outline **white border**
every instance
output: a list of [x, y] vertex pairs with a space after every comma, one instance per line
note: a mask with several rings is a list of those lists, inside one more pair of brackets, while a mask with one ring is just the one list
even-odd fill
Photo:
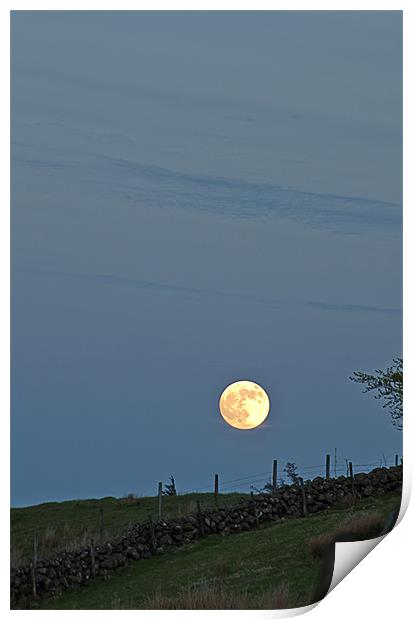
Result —
[[[411, 609], [410, 598], [410, 557], [406, 550], [412, 542], [413, 510], [406, 511], [412, 480], [412, 460], [407, 450], [404, 450], [404, 482], [402, 515], [406, 513], [393, 532], [358, 565], [309, 615], [316, 620], [347, 618], [349, 614], [373, 618], [408, 617], [404, 610]], [[61, 2], [32, 2], [27, 0], [1, 3], [1, 65], [4, 86], [9, 83], [9, 10], [244, 10], [404, 10], [404, 111], [413, 110], [411, 79], [413, 74], [412, 13], [407, 2], [372, 1], [340, 2], [334, 0], [313, 2], [288, 0], [251, 2], [196, 1], [188, 2], [164, 0], [148, 2], [125, 0], [115, 3], [105, 0]], [[10, 349], [9, 330], [9, 163], [9, 101], [3, 96], [0, 100], [3, 143], [2, 154], [2, 178], [3, 204], [0, 213], [0, 247], [1, 251], [0, 272], [2, 297], [1, 302], [0, 340], [1, 346], [0, 369], [1, 420], [0, 435], [3, 445], [2, 489], [1, 532], [5, 534], [1, 566], [1, 607], [4, 612], [19, 615], [26, 612], [9, 612], [9, 557], [9, 499], [10, 495], [9, 474], [10, 451], [9, 444], [9, 413], [10, 408], [9, 389], [9, 353]], [[404, 282], [405, 316], [413, 316], [411, 304], [411, 287], [408, 280], [409, 266], [413, 264], [409, 240], [411, 236], [412, 182], [408, 172], [413, 169], [412, 154], [412, 123], [407, 112], [404, 117], [404, 234]], [[191, 617], [201, 613], [204, 618], [222, 618], [231, 614], [235, 617], [288, 617], [293, 613], [270, 611], [195, 611], [143, 611], [129, 611], [140, 618], [149, 614], [171, 618]], [[410, 411], [409, 387], [410, 383], [408, 356], [411, 349], [411, 328], [406, 320], [404, 327], [404, 364], [408, 381], [405, 393], [405, 410]], [[122, 613], [118, 611], [86, 611], [70, 612], [62, 612], [73, 617], [88, 614]], [[413, 428], [406, 420], [404, 434], [405, 445], [409, 445]], [[44, 612], [32, 611], [39, 618]]]

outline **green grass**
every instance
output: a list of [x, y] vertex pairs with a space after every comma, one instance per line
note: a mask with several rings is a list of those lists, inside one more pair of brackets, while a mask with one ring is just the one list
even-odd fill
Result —
[[[79, 500], [46, 503], [28, 507], [11, 509], [11, 534], [12, 554], [19, 562], [29, 560], [33, 551], [33, 541], [35, 532], [37, 532], [40, 556], [48, 557], [60, 548], [77, 541], [80, 545], [83, 539], [97, 536], [99, 532], [99, 511], [103, 509], [104, 529], [105, 534], [111, 536], [118, 534], [131, 523], [146, 521], [151, 514], [155, 520], [158, 514], [158, 497], [135, 498], [130, 500], [123, 498], [106, 497], [101, 499]], [[164, 518], [184, 515], [196, 511], [196, 500], [200, 501], [202, 509], [214, 506], [214, 495], [209, 493], [163, 496], [163, 514]], [[219, 501], [220, 506], [236, 504], [243, 497], [247, 497], [244, 493], [221, 494]]]
[[258, 605], [263, 596], [287, 583], [289, 596], [289, 606], [303, 606], [312, 602], [312, 593], [318, 579], [319, 562], [311, 557], [309, 550], [309, 541], [316, 536], [333, 530], [356, 513], [372, 512], [385, 516], [400, 506], [400, 495], [390, 494], [382, 497], [360, 501], [354, 509], [344, 508], [331, 510], [312, 517], [288, 520], [273, 524], [269, 523], [257, 530], [224, 537], [213, 535], [179, 550], [136, 563], [114, 574], [108, 579], [98, 578], [85, 587], [66, 591], [60, 598], [43, 601], [40, 607], [46, 609], [132, 609], [150, 607], [159, 599], [173, 601], [189, 588], [222, 588], [229, 598], [241, 595], [253, 605], [256, 600]]

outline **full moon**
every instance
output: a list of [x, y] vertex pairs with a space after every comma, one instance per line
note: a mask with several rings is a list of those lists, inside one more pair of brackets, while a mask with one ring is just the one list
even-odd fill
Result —
[[223, 392], [220, 398], [219, 405], [221, 415], [228, 424], [238, 429], [248, 430], [257, 427], [265, 420], [268, 415], [270, 407], [270, 403], [268, 395], [261, 386], [251, 381], [243, 380], [230, 384]]

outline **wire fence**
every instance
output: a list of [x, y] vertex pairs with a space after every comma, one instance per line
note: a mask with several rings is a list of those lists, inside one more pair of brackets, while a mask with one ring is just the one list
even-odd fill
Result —
[[[351, 466], [353, 474], [360, 473], [366, 473], [378, 467], [387, 467], [402, 464], [402, 457], [397, 454], [395, 455], [382, 455], [377, 461], [373, 461], [366, 463], [353, 463], [347, 459], [330, 462], [330, 456], [326, 455], [329, 461], [328, 470], [329, 475], [327, 475], [326, 463], [310, 465], [296, 466], [296, 474], [305, 480], [309, 480], [319, 477], [327, 477], [334, 478], [342, 476], [349, 476]], [[271, 485], [281, 486], [291, 482], [285, 469], [278, 469], [279, 464], [277, 461], [277, 470], [284, 475], [277, 475], [274, 479], [274, 470], [261, 472], [229, 480], [222, 479], [219, 484], [219, 493], [237, 492], [260, 491], [265, 487]], [[184, 494], [208, 492], [215, 492], [213, 481], [206, 485], [180, 491], [180, 494]]]

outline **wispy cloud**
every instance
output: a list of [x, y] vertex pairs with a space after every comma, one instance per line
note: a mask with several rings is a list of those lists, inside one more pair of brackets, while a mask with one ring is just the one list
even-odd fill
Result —
[[31, 273], [35, 275], [67, 278], [86, 281], [97, 284], [147, 290], [157, 292], [182, 294], [200, 298], [212, 297], [241, 300], [248, 302], [278, 306], [285, 305], [302, 305], [328, 311], [350, 313], [374, 313], [392, 315], [400, 315], [402, 312], [401, 308], [394, 308], [352, 303], [337, 303], [300, 299], [263, 297], [254, 294], [234, 292], [228, 292], [212, 289], [204, 289], [147, 280], [138, 279], [111, 274], [76, 272], [69, 272], [57, 270], [36, 269], [16, 267], [15, 271]]
[[150, 208], [154, 205], [158, 207], [185, 209], [197, 212], [209, 213], [219, 217], [243, 219], [256, 219], [279, 218], [293, 220], [311, 228], [326, 230], [332, 233], [357, 235], [370, 234], [374, 231], [383, 234], [401, 234], [402, 218], [402, 209], [400, 204], [351, 196], [304, 191], [271, 183], [180, 171], [137, 160], [110, 156], [96, 149], [83, 148], [77, 151], [57, 146], [42, 147], [42, 158], [34, 148], [15, 139], [12, 143], [12, 159], [14, 168], [32, 168], [38, 174], [52, 171], [56, 181], [67, 187], [69, 174], [74, 185], [85, 183], [98, 196], [104, 194], [112, 197], [117, 209], [121, 204]]
[[402, 311], [400, 308], [390, 308], [378, 306], [365, 305], [361, 304], [339, 304], [320, 302], [307, 301], [306, 304], [310, 306], [328, 310], [346, 312], [367, 312], [376, 313], [393, 314], [400, 315]]

